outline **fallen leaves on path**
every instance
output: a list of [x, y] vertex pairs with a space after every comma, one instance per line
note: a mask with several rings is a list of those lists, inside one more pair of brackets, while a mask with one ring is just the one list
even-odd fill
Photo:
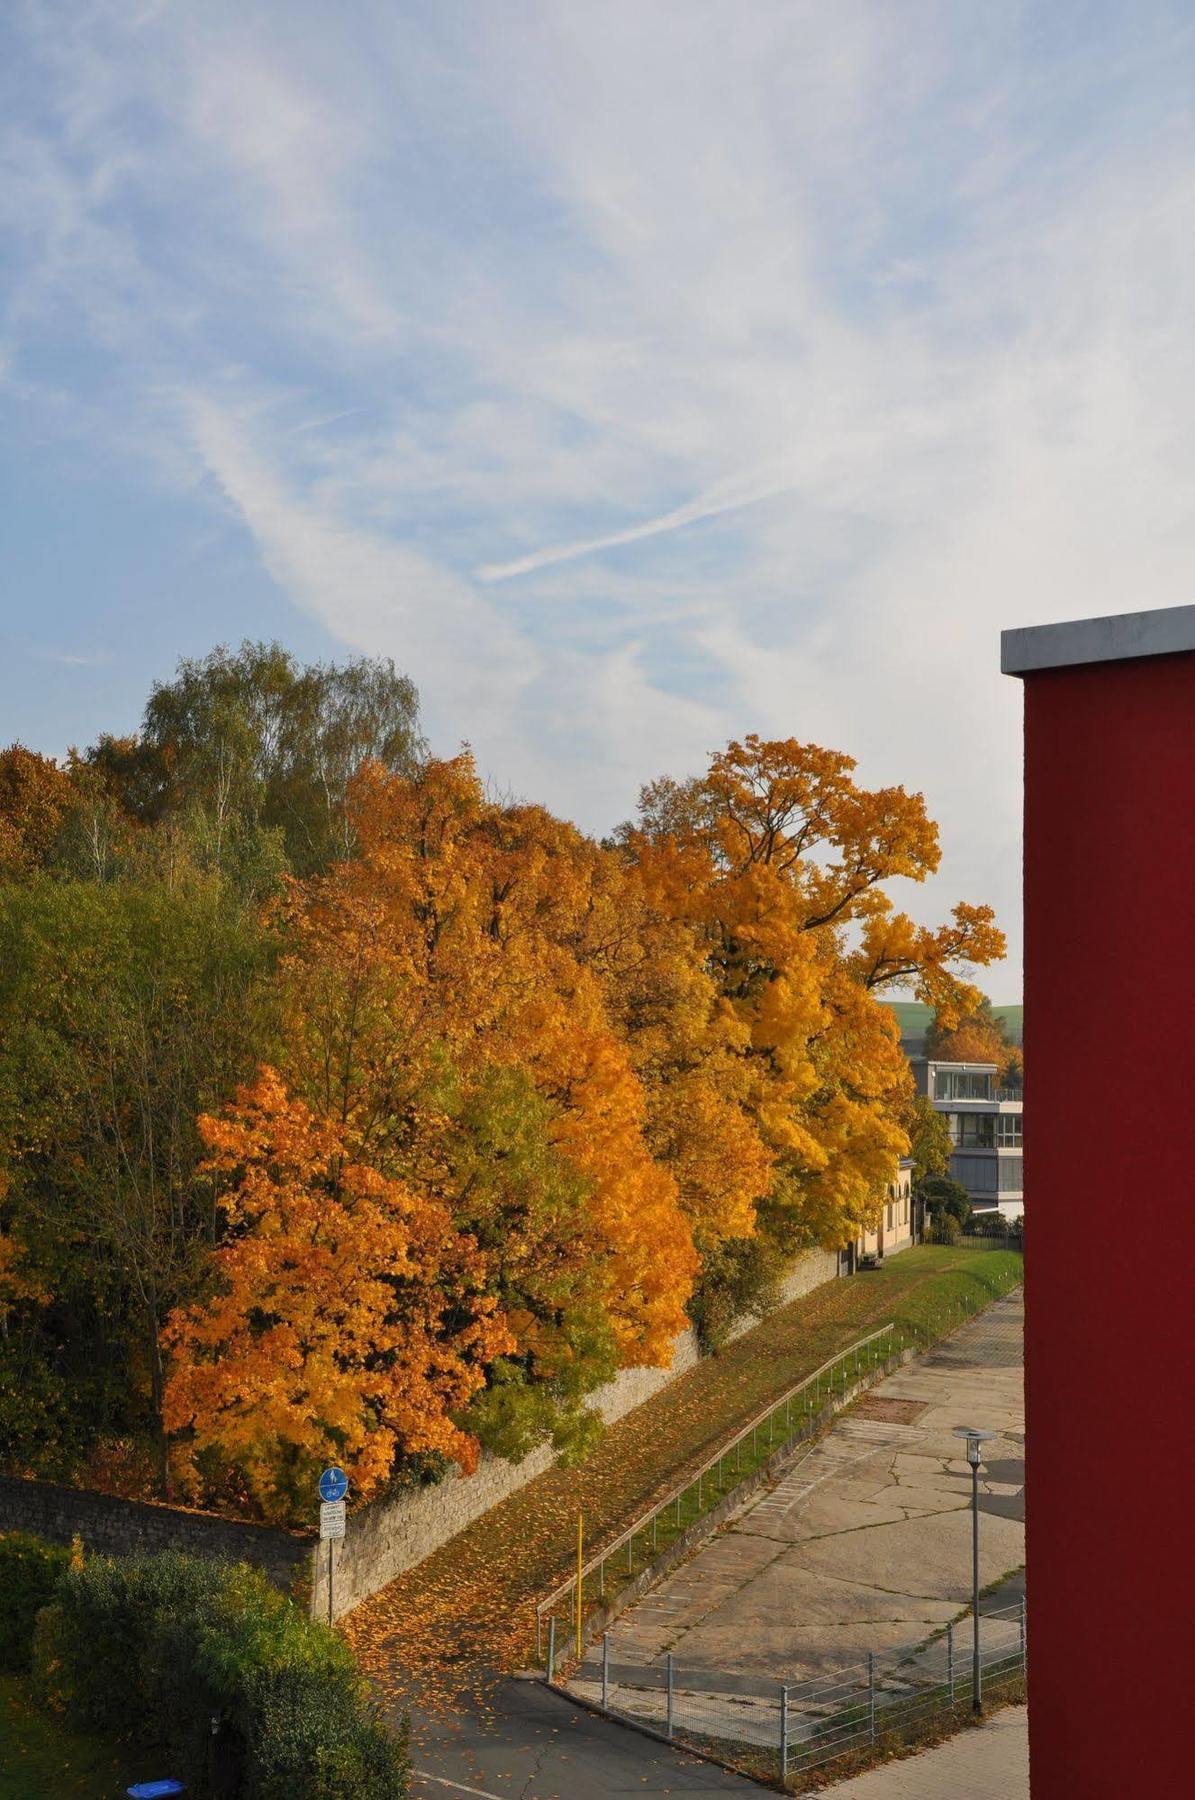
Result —
[[973, 1275], [986, 1253], [920, 1249], [856, 1279], [830, 1282], [786, 1306], [716, 1356], [705, 1359], [609, 1429], [582, 1467], [549, 1469], [357, 1608], [342, 1626], [354, 1652], [387, 1703], [451, 1711], [465, 1693], [484, 1709], [492, 1680], [526, 1663], [535, 1651], [535, 1604], [570, 1572], [579, 1510], [585, 1518], [587, 1557], [668, 1492], [772, 1399], [844, 1346], [895, 1315], [923, 1314], [948, 1295], [958, 1296], [983, 1278]]

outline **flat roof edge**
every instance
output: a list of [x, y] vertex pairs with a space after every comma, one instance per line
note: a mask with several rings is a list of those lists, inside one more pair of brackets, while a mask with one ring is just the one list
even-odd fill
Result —
[[1006, 630], [1001, 633], [1001, 672], [1017, 677], [1045, 669], [1170, 654], [1195, 653], [1195, 604]]

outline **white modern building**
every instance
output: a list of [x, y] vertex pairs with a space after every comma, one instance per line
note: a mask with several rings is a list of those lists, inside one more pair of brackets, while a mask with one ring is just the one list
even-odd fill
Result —
[[995, 1063], [946, 1062], [917, 1057], [911, 1061], [917, 1092], [927, 1096], [947, 1121], [952, 1143], [951, 1176], [965, 1188], [976, 1211], [998, 1211], [1010, 1219], [1023, 1218], [1023, 1091], [997, 1087], [998, 1069]]

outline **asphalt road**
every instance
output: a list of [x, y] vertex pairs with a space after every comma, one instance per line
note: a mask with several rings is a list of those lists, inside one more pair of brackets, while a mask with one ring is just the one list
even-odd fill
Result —
[[491, 1711], [485, 1716], [471, 1707], [450, 1720], [413, 1718], [411, 1760], [416, 1773], [411, 1786], [415, 1800], [464, 1800], [468, 1795], [488, 1800], [594, 1800], [623, 1795], [680, 1795], [743, 1796], [761, 1791], [752, 1783], [634, 1731], [595, 1716], [533, 1681], [503, 1681], [490, 1698]]

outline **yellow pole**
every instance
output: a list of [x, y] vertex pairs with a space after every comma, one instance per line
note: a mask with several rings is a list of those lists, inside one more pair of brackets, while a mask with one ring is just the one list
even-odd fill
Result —
[[576, 1611], [576, 1654], [579, 1662], [582, 1654], [582, 1580], [583, 1558], [583, 1515], [579, 1512], [578, 1517], [577, 1542]]

